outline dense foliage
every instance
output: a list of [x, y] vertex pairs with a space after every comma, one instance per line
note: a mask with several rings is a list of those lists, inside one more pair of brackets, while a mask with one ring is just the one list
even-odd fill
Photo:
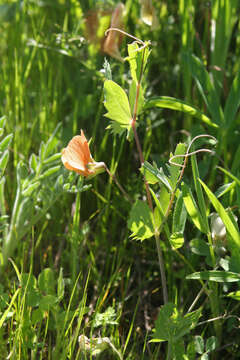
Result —
[[[0, 359], [31, 359], [227, 359], [239, 358], [240, 236], [238, 225], [240, 198], [240, 119], [239, 115], [240, 93], [240, 5], [238, 0], [161, 0], [127, 0], [120, 4], [113, 0], [2, 0], [0, 4], [0, 85], [0, 208], [1, 250], [0, 315]], [[89, 162], [100, 162], [103, 173], [99, 174], [91, 167], [91, 177], [83, 177], [66, 169], [61, 160], [61, 152], [73, 137], [80, 134], [82, 128], [89, 142], [83, 146], [87, 157], [83, 174], [88, 175]], [[105, 32], [110, 26], [120, 28], [127, 33]], [[71, 164], [71, 149], [67, 159]], [[85, 148], [89, 145], [91, 154]]]

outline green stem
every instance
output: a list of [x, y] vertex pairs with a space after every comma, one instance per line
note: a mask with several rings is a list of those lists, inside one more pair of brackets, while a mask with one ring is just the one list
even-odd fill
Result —
[[79, 190], [77, 193], [75, 205], [75, 210], [73, 220], [73, 227], [71, 239], [71, 262], [72, 272], [71, 270], [73, 284], [74, 284], [77, 276], [77, 269], [79, 261], [78, 254], [78, 249], [79, 231], [80, 219], [81, 199], [81, 193]]
[[133, 203], [132, 199], [131, 199], [127, 193], [118, 181], [115, 175], [111, 173], [107, 166], [104, 164], [105, 165], [105, 169], [110, 177], [111, 177], [118, 187], [126, 199], [131, 203]]
[[[145, 51], [145, 47], [143, 51], [143, 52], [141, 68], [140, 75], [140, 79], [138, 83], [137, 84], [136, 95], [131, 126], [133, 131], [136, 144], [138, 152], [141, 165], [142, 166], [144, 162], [144, 158], [141, 146], [136, 128], [135, 124], [136, 124], [138, 105], [140, 91], [141, 81], [143, 74], [144, 57]], [[156, 230], [154, 234], [155, 238], [158, 256], [159, 267], [160, 271], [161, 279], [163, 290], [163, 295], [164, 303], [165, 305], [168, 301], [168, 295], [166, 277], [163, 258], [160, 243], [159, 233]], [[154, 212], [152, 200], [150, 192], [149, 185], [144, 175], [144, 182], [147, 198], [148, 205], [152, 212]], [[154, 220], [154, 215], [153, 218]]]
[[16, 229], [16, 224], [17, 216], [20, 204], [22, 199], [21, 192], [21, 187], [18, 183], [18, 186], [12, 214], [10, 227], [9, 232], [4, 240], [3, 249], [2, 253], [3, 259], [2, 267], [3, 267], [7, 264], [8, 258], [13, 252], [16, 247], [17, 238]]

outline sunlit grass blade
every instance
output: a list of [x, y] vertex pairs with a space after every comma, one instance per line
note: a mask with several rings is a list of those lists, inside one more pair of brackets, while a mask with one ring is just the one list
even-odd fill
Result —
[[191, 274], [186, 277], [186, 279], [197, 280], [202, 279], [200, 280], [205, 280], [217, 282], [236, 282], [240, 281], [240, 275], [237, 273], [235, 273], [227, 271], [219, 271], [209, 270], [211, 271], [206, 271], [198, 272]]
[[199, 180], [199, 173], [198, 166], [197, 162], [196, 155], [192, 155], [191, 158], [192, 169], [194, 184], [198, 201], [198, 204], [202, 219], [204, 224], [204, 227], [208, 233], [209, 230], [208, 219], [207, 213], [207, 209], [206, 207], [202, 189], [200, 184], [199, 183], [198, 178]]
[[202, 232], [206, 234], [207, 234], [208, 230], [197, 205], [190, 188], [184, 182], [181, 187], [183, 193], [183, 197], [184, 203], [191, 220], [192, 220], [195, 226]]
[[239, 108], [240, 102], [240, 70], [235, 77], [233, 81], [229, 95], [228, 95], [224, 109], [224, 115], [226, 123], [226, 127], [229, 129], [233, 127], [236, 114]]
[[213, 120], [218, 126], [224, 124], [224, 115], [221, 107], [219, 98], [214, 85], [211, 80], [210, 75], [207, 71], [201, 60], [196, 56], [192, 54], [187, 53], [184, 55], [184, 59], [188, 64], [192, 74], [196, 82], [197, 86], [204, 101]]
[[184, 101], [172, 97], [164, 96], [159, 96], [161, 97], [152, 98], [148, 99], [144, 105], [144, 109], [146, 109], [154, 107], [165, 108], [183, 112], [198, 119], [211, 127], [216, 127], [217, 129], [218, 125], [212, 121], [211, 120], [211, 119], [202, 112], [192, 105]]

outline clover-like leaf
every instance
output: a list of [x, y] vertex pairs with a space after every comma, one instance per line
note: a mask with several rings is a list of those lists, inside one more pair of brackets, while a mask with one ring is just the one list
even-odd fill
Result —
[[109, 127], [111, 128], [114, 134], [121, 134], [125, 130], [130, 130], [132, 117], [129, 103], [128, 98], [125, 92], [118, 84], [111, 80], [105, 80], [104, 85], [105, 100], [104, 104], [108, 112], [104, 115], [110, 119], [111, 119], [111, 123]]

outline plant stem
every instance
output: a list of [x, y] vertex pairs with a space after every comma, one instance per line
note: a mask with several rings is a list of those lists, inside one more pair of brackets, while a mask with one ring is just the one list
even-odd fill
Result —
[[131, 199], [127, 193], [118, 181], [115, 175], [111, 173], [107, 166], [106, 167], [106, 163], [105, 165], [104, 163], [105, 169], [110, 177], [111, 177], [118, 187], [122, 193], [127, 199], [130, 203], [133, 203], [132, 199]]
[[[140, 75], [140, 79], [137, 84], [136, 95], [131, 126], [133, 131], [136, 144], [139, 156], [139, 158], [141, 166], [142, 166], [144, 162], [144, 158], [141, 146], [136, 128], [135, 124], [136, 124], [138, 104], [140, 89], [143, 73], [144, 59], [145, 49], [144, 47], [143, 52], [142, 61]], [[168, 301], [168, 295], [166, 277], [163, 258], [160, 243], [159, 232], [158, 233], [155, 229], [155, 235], [154, 233], [155, 238], [158, 256], [158, 260], [159, 264], [161, 279], [163, 290], [163, 295], [164, 303], [165, 305]], [[150, 192], [149, 185], [145, 177], [143, 175], [148, 204], [153, 214], [153, 221], [154, 219], [154, 212], [152, 200]]]

